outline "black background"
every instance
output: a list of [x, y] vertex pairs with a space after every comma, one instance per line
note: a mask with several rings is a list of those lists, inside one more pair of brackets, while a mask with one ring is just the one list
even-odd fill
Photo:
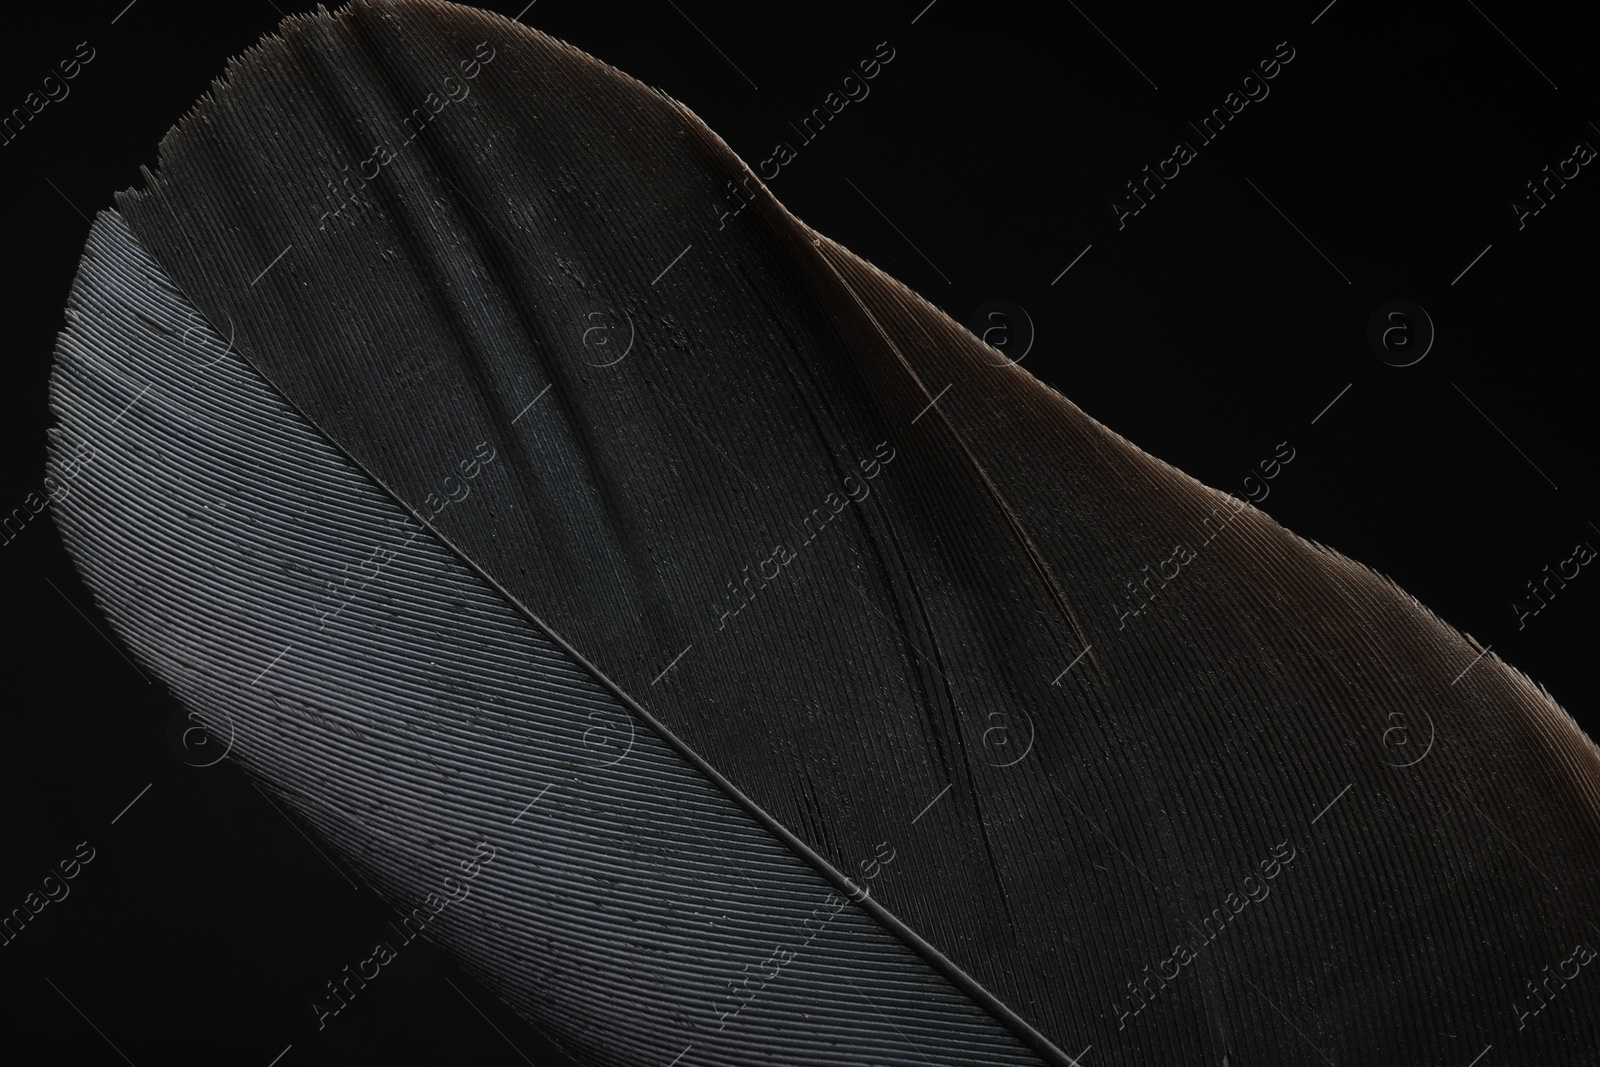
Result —
[[[1297, 451], [1261, 506], [1288, 527], [1370, 565], [1545, 686], [1593, 735], [1600, 719], [1589, 661], [1600, 578], [1586, 570], [1520, 630], [1510, 601], [1581, 540], [1600, 546], [1592, 488], [1596, 166], [1588, 166], [1520, 230], [1510, 205], [1523, 183], [1600, 137], [1588, 40], [1572, 16], [1501, 3], [1394, 6], [1361, 0], [1266, 6], [1037, 5], [1016, 0], [785, 4], [720, 9], [698, 0], [627, 5], [540, 0], [522, 17], [684, 101], [754, 166], [855, 64], [887, 40], [896, 58], [770, 185], [795, 214], [903, 280], [963, 322], [990, 299], [1024, 307], [1037, 335], [1023, 365], [1128, 439], [1208, 483], [1244, 495], [1241, 480], [1283, 440]], [[229, 763], [199, 770], [177, 760], [166, 737], [175, 702], [131, 666], [94, 608], [45, 513], [6, 533], [0, 563], [6, 590], [3, 910], [10, 911], [54, 864], [88, 840], [96, 858], [0, 955], [5, 1059], [35, 1044], [62, 1063], [272, 1063], [367, 1062], [565, 1063], [536, 1033], [420, 941], [319, 1033], [308, 1004], [324, 982], [386, 935], [387, 908], [351, 882]], [[50, 354], [89, 218], [157, 161], [158, 140], [236, 55], [298, 6], [249, 0], [228, 5], [97, 1], [37, 7], [4, 34], [0, 108], [15, 108], [83, 40], [96, 57], [0, 151], [9, 278], [2, 507], [19, 507], [42, 480]], [[1212, 144], [1120, 231], [1108, 201], [1175, 142], [1282, 40], [1296, 55]], [[1364, 339], [1372, 310], [1399, 297], [1426, 308], [1438, 337], [1424, 361], [1401, 369], [1379, 361]], [[482, 5], [516, 16], [520, 2]]]

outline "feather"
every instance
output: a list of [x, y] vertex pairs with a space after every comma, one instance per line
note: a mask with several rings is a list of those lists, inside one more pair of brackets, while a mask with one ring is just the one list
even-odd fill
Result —
[[1599, 986], [1574, 977], [1594, 954], [1600, 752], [1543, 692], [1379, 576], [1138, 450], [859, 257], [803, 225], [688, 109], [570, 47], [500, 17], [432, 0], [373, 1], [296, 19], [247, 54], [162, 144], [159, 170], [95, 222], [56, 357], [52, 464], [94, 449], [60, 508], [64, 539], [113, 627], [254, 775], [482, 982], [592, 1063], [1072, 1063], [1092, 1048], [1093, 1062], [1434, 1062], [1512, 1044], [1538, 1063], [1590, 1060]]

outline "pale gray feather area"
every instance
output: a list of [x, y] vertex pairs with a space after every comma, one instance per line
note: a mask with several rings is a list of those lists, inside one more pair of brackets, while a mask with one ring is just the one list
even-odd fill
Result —
[[[832, 886], [638, 718], [303, 419], [189, 305], [112, 211], [95, 221], [75, 286], [52, 380], [52, 472], [70, 485], [54, 516], [97, 602], [121, 637], [262, 786], [314, 828], [340, 858], [401, 911], [424, 915], [461, 893], [430, 920], [427, 936], [581, 1059], [605, 1063], [756, 1064], [1037, 1064], [1016, 1038], [854, 903], [834, 911]], [[445, 470], [470, 491], [498, 475], [491, 459], [472, 477]]]

